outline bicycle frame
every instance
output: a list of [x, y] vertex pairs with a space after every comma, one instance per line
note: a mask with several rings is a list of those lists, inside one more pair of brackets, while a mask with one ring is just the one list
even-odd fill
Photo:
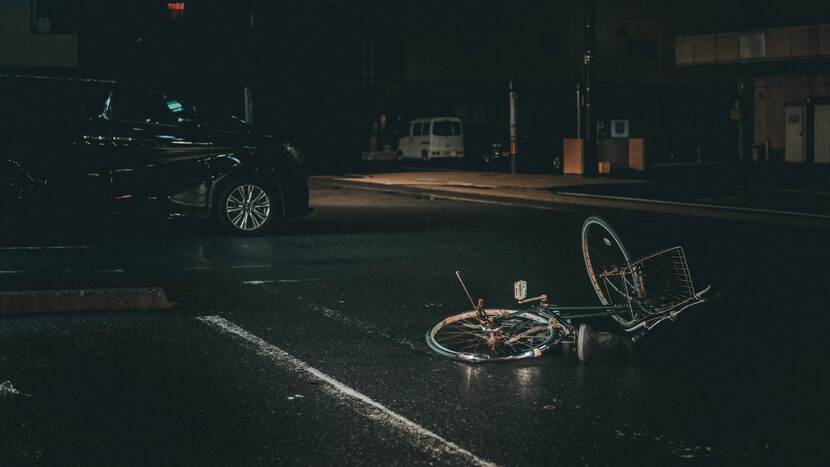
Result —
[[458, 271], [456, 275], [473, 309], [446, 318], [437, 324], [427, 333], [426, 340], [431, 349], [446, 356], [469, 362], [504, 361], [540, 356], [546, 349], [559, 344], [574, 344], [562, 347], [574, 350], [579, 361], [587, 361], [594, 345], [612, 339], [610, 333], [595, 332], [585, 320], [600, 318], [613, 318], [632, 341], [636, 341], [656, 326], [667, 320], [675, 320], [680, 313], [705, 301], [704, 296], [711, 288], [695, 291], [682, 246], [664, 249], [633, 260], [616, 234], [604, 220], [590, 216], [583, 225], [582, 236], [583, 255], [589, 279], [602, 304], [577, 306], [550, 304], [546, 293], [527, 299], [527, 282], [518, 280], [514, 285], [514, 297], [522, 309], [485, 308], [483, 299], [474, 300]]

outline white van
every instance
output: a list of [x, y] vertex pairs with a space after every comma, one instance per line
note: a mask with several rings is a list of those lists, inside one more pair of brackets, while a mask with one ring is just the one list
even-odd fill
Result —
[[399, 159], [420, 159], [425, 160], [441, 158], [463, 158], [464, 154], [463, 128], [460, 119], [452, 117], [437, 117], [433, 118], [411, 120], [400, 138], [397, 155]]

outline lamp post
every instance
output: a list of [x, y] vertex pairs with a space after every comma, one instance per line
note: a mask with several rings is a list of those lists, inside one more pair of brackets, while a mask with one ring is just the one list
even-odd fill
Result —
[[591, 99], [592, 91], [592, 76], [593, 54], [595, 46], [595, 38], [594, 23], [596, 11], [596, 0], [584, 0], [584, 46], [583, 81], [583, 103], [585, 123], [584, 126], [584, 132], [585, 136], [583, 154], [583, 177], [597, 177], [597, 170], [596, 144], [591, 113], [592, 107]]
[[247, 85], [243, 87], [243, 96], [245, 120], [250, 124], [254, 125], [255, 109], [255, 87], [258, 83], [257, 68], [256, 64], [259, 59], [259, 49], [258, 45], [259, 39], [257, 35], [255, 18], [256, 8], [256, 0], [251, 0], [249, 4], [249, 27], [248, 36], [250, 40], [248, 60], [249, 73], [247, 77]]
[[513, 82], [512, 79], [509, 83], [509, 144], [511, 174], [516, 174], [516, 165], [518, 137], [517, 116], [517, 94], [513, 87]]

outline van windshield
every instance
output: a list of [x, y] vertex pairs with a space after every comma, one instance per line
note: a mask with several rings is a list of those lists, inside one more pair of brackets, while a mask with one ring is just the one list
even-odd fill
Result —
[[456, 136], [461, 134], [461, 130], [460, 123], [455, 121], [436, 121], [433, 125], [433, 134], [439, 136]]

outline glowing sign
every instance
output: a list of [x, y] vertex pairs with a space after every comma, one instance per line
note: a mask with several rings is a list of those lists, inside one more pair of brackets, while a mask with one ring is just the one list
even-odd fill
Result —
[[185, 8], [185, 2], [169, 2], [165, 4], [168, 11], [169, 17], [172, 21], [178, 19], [183, 16]]

